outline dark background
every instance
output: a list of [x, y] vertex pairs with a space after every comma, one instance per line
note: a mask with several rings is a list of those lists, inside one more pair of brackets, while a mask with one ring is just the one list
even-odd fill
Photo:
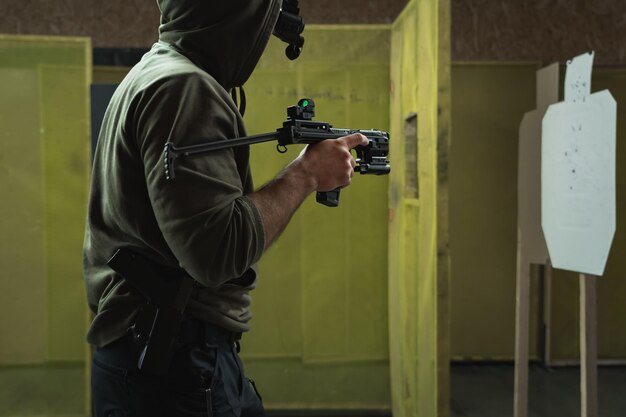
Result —
[[[616, 66], [626, 64], [626, 2], [622, 0], [452, 0], [452, 59], [456, 61], [514, 61], [527, 60], [548, 62], [561, 61], [592, 49], [596, 51], [595, 64]], [[106, 1], [84, 0], [2, 0], [3, 15], [0, 19], [0, 33], [41, 34], [91, 37], [94, 47], [121, 47], [146, 48], [156, 39], [159, 14], [155, 0], [110, 0]], [[327, 24], [389, 24], [395, 19], [408, 0], [300, 0], [302, 14], [308, 23]]]

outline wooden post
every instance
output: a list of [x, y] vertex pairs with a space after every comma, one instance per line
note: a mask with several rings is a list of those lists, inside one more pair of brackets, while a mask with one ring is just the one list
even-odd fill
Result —
[[597, 327], [596, 276], [585, 274], [580, 274], [580, 345], [581, 367], [581, 417], [598, 417], [597, 363]]
[[550, 260], [548, 259], [544, 265], [543, 272], [543, 321], [544, 350], [543, 354], [544, 362], [545, 366], [551, 366], [551, 330], [552, 316], [551, 312], [552, 306], [552, 265]]
[[516, 314], [515, 356], [515, 381], [514, 404], [514, 417], [526, 417], [528, 408], [528, 374], [529, 328], [530, 265], [520, 244], [518, 242], [517, 267]]

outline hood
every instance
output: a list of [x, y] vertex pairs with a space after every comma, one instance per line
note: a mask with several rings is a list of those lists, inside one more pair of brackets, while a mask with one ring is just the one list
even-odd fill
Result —
[[157, 0], [161, 15], [161, 23], [159, 29], [159, 39], [173, 47], [215, 78], [226, 90], [243, 85], [251, 75], [261, 56], [268, 42], [280, 13], [281, 0]]

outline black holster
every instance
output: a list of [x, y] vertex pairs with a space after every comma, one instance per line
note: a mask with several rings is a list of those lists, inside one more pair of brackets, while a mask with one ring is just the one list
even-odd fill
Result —
[[176, 340], [183, 318], [183, 314], [194, 287], [194, 280], [183, 270], [179, 268], [173, 269], [160, 266], [146, 257], [127, 248], [119, 248], [108, 262], [109, 266], [119, 274], [146, 298], [147, 302], [140, 310], [131, 329], [134, 340], [139, 349], [138, 366], [140, 370], [154, 374], [167, 374], [171, 360], [177, 346]]

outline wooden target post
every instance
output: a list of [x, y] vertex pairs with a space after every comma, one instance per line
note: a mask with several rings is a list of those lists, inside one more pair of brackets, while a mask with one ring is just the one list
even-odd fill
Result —
[[597, 276], [585, 274], [580, 274], [580, 336], [581, 378], [581, 417], [594, 417], [598, 415], [598, 394], [597, 371], [597, 309], [596, 286]]

